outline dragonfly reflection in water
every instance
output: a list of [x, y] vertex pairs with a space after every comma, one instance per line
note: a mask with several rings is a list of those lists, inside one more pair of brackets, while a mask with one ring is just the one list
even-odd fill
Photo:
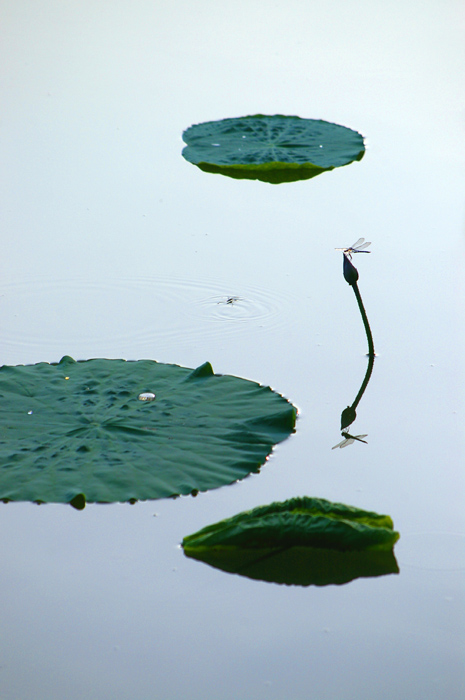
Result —
[[344, 431], [341, 433], [344, 438], [345, 439], [340, 442], [331, 449], [341, 448], [341, 449], [349, 445], [354, 443], [354, 441], [358, 441], [367, 444], [367, 441], [363, 439], [369, 435], [365, 434], [354, 436]]
[[365, 238], [359, 238], [352, 246], [345, 248], [336, 248], [335, 250], [341, 251], [351, 259], [353, 253], [370, 253], [371, 251], [364, 249], [371, 245], [371, 242], [365, 242]]

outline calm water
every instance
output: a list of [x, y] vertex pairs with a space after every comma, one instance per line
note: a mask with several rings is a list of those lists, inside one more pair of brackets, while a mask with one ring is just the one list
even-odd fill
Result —
[[[149, 358], [194, 367], [209, 359], [215, 371], [249, 378], [273, 387], [300, 408], [296, 434], [278, 447], [260, 474], [234, 485], [191, 498], [124, 505], [88, 506], [81, 512], [59, 505], [6, 504], [0, 508], [1, 555], [0, 694], [3, 700], [184, 700], [227, 700], [457, 698], [464, 694], [465, 550], [464, 491], [464, 207], [463, 8], [461, 2], [354, 3], [253, 2], [43, 2], [35, 4], [3, 1], [2, 158], [1, 363], [15, 364], [97, 357]], [[245, 509], [299, 495], [318, 496], [391, 515], [401, 538], [395, 549], [401, 574], [322, 588], [285, 587], [229, 575], [184, 557], [179, 545], [184, 535]], [[364, 160], [306, 182], [276, 186], [205, 174], [181, 158], [181, 132], [193, 123], [260, 112], [326, 119], [356, 129], [366, 136], [367, 150]], [[366, 371], [366, 339], [354, 296], [342, 276], [342, 256], [333, 248], [351, 244], [361, 235], [372, 241], [372, 255], [356, 256], [360, 288], [372, 328], [377, 356], [371, 381], [358, 408], [353, 433], [368, 433], [367, 442], [338, 451], [340, 412], [354, 400]], [[240, 298], [234, 306], [220, 303], [232, 295]]]

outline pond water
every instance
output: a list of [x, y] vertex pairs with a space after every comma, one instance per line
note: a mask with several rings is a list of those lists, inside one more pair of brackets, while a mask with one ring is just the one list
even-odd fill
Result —
[[[459, 2], [368, 3], [239, 0], [235, 2], [69, 2], [4, 2], [2, 153], [3, 189], [0, 306], [2, 364], [25, 364], [71, 357], [149, 358], [193, 368], [208, 360], [216, 372], [248, 378], [273, 387], [299, 408], [296, 434], [278, 446], [260, 473], [235, 484], [193, 497], [130, 504], [90, 505], [79, 512], [65, 505], [0, 504], [1, 555], [0, 694], [3, 699], [223, 700], [459, 698], [465, 691], [464, 326], [464, 203], [463, 5]], [[227, 574], [185, 557], [179, 545], [185, 535], [246, 509], [300, 495], [319, 497], [390, 515], [402, 537], [394, 548], [401, 574], [324, 587], [282, 586]], [[303, 182], [275, 185], [204, 173], [181, 157], [182, 131], [194, 123], [256, 113], [296, 115], [335, 122], [364, 134], [368, 150], [363, 160]], [[361, 236], [371, 241], [371, 255], [353, 256], [378, 355], [351, 433], [367, 435], [366, 442], [331, 450], [341, 440], [340, 413], [355, 400], [366, 370], [366, 338], [354, 295], [342, 277], [342, 254], [333, 249], [350, 244]]]

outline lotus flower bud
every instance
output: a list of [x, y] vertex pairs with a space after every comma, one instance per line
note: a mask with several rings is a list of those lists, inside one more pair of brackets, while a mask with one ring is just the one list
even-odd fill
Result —
[[356, 410], [352, 407], [348, 407], [344, 409], [341, 415], [341, 431], [346, 429], [348, 427], [355, 421], [356, 417]]
[[358, 281], [359, 277], [358, 271], [353, 265], [346, 254], [343, 253], [343, 274], [346, 281], [349, 285], [353, 286]]

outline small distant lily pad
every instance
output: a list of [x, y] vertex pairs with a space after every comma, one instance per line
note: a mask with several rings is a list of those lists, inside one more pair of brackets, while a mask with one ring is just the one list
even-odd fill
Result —
[[394, 531], [391, 517], [316, 498], [301, 497], [256, 508], [210, 526], [184, 538], [182, 545], [186, 556], [200, 560], [222, 570], [256, 579], [291, 585], [324, 585], [345, 583], [359, 577], [379, 576], [399, 571], [393, 552], [394, 543], [399, 539], [399, 533]]
[[206, 172], [217, 173], [235, 178], [256, 179], [276, 184], [307, 179], [362, 158], [365, 152], [363, 136], [352, 129], [322, 120], [306, 119], [295, 116], [271, 115], [254, 115], [237, 118], [231, 118], [197, 124], [190, 127], [183, 133], [183, 140], [187, 144], [182, 153], [184, 158]]
[[100, 359], [77, 362], [65, 356], [58, 364], [41, 363], [28, 366], [0, 367], [0, 499], [45, 502], [70, 503], [80, 509], [88, 502], [120, 502], [160, 498], [203, 491], [231, 483], [259, 470], [274, 446], [294, 432], [296, 409], [284, 398], [269, 388], [248, 380], [226, 375], [215, 375], [210, 364], [206, 363], [195, 370], [148, 360], [133, 361]]

